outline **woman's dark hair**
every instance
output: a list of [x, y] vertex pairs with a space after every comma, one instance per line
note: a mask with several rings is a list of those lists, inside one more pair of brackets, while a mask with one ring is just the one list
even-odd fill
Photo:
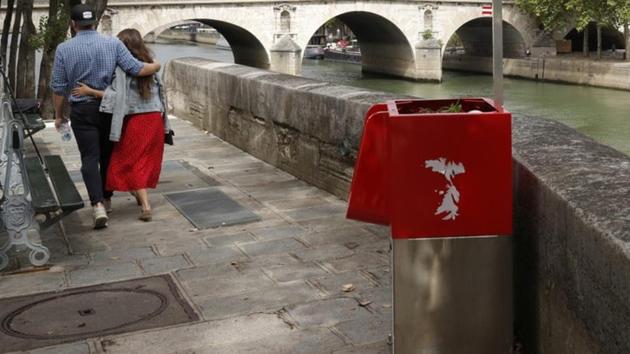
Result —
[[[140, 61], [147, 63], [153, 63], [153, 56], [151, 52], [145, 44], [140, 32], [135, 29], [125, 29], [118, 34], [118, 37], [129, 50], [134, 57]], [[154, 82], [153, 74], [149, 76], [137, 78], [140, 96], [145, 99], [149, 99], [151, 95], [151, 89]]]

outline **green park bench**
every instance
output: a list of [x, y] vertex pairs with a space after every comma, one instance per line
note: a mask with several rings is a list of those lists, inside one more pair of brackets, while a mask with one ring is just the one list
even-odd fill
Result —
[[69, 250], [69, 246], [61, 220], [66, 216], [83, 207], [84, 203], [60, 156], [56, 155], [42, 156], [35, 146], [36, 156], [25, 157], [25, 142], [28, 137], [34, 145], [32, 135], [45, 128], [45, 124], [38, 114], [25, 114], [13, 111], [11, 92], [7, 89], [6, 81], [2, 81], [0, 92], [0, 217], [0, 271], [7, 267], [9, 263], [8, 251], [13, 247], [25, 247], [29, 252], [29, 261], [35, 266], [44, 266], [50, 258], [50, 250], [41, 243], [40, 233], [54, 225], [59, 225], [64, 240]]

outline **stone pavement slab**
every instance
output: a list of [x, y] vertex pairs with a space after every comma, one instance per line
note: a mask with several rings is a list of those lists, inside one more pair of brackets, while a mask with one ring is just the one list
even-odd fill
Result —
[[[315, 353], [383, 353], [390, 349], [385, 340], [390, 332], [391, 300], [391, 274], [389, 270], [389, 241], [387, 229], [345, 220], [346, 203], [255, 158], [211, 135], [194, 128], [187, 122], [175, 119], [172, 124], [177, 134], [174, 146], [167, 146], [164, 159], [192, 167], [196, 174], [192, 175], [175, 169], [173, 162], [166, 162], [165, 184], [151, 194], [154, 220], [148, 223], [138, 221], [139, 209], [132, 197], [125, 193], [116, 193], [108, 229], [92, 230], [91, 209], [85, 208], [65, 218], [64, 223], [73, 253], [69, 254], [59, 237], [59, 230], [54, 227], [41, 236], [53, 251], [50, 267], [12, 275], [0, 275], [0, 298], [65, 289], [169, 273], [183, 296], [201, 317], [200, 322], [90, 339], [55, 347], [36, 349], [34, 353]], [[260, 216], [261, 220], [236, 225], [198, 230], [165, 199], [162, 192], [180, 188], [198, 188], [204, 181], [216, 181], [217, 188], [246, 208]], [[60, 153], [69, 169], [79, 171], [80, 160], [74, 141], [62, 143], [53, 128], [38, 132], [37, 141], [44, 153]], [[87, 193], [80, 178], [76, 178], [78, 189], [87, 201]], [[355, 289], [350, 292], [341, 291], [345, 284], [353, 284]], [[371, 302], [366, 306], [359, 305], [361, 301]]]

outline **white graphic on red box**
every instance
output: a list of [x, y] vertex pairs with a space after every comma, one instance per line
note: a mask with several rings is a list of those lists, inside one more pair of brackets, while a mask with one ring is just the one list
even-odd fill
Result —
[[445, 158], [441, 157], [435, 160], [427, 160], [425, 163], [425, 167], [430, 169], [434, 172], [442, 174], [446, 178], [447, 183], [444, 190], [436, 190], [437, 193], [443, 196], [441, 204], [437, 209], [435, 215], [447, 214], [441, 220], [455, 220], [459, 214], [459, 209], [458, 205], [460, 198], [460, 193], [456, 187], [453, 180], [456, 175], [463, 174], [466, 172], [463, 163], [459, 162], [449, 161]]

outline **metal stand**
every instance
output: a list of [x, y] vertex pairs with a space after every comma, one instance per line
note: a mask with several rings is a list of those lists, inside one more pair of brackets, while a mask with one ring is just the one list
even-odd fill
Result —
[[30, 249], [29, 260], [35, 266], [41, 266], [47, 263], [50, 257], [50, 252], [47, 247], [43, 246], [39, 237], [39, 225], [35, 220], [35, 214], [30, 202], [30, 194], [29, 185], [26, 180], [23, 158], [23, 152], [24, 128], [21, 122], [12, 118], [12, 108], [8, 100], [3, 100], [0, 115], [0, 179], [3, 189], [2, 218], [1, 232], [8, 236], [6, 241], [0, 244], [0, 271], [9, 265], [8, 251], [15, 246], [25, 246]]
[[502, 109], [504, 99], [503, 76], [503, 23], [502, 4], [502, 0], [493, 0], [493, 87], [495, 104]]
[[510, 237], [471, 237], [410, 240], [394, 240], [393, 256], [394, 326], [394, 354], [424, 353], [429, 354], [468, 354], [510, 353], [513, 339], [512, 326], [512, 241]]

